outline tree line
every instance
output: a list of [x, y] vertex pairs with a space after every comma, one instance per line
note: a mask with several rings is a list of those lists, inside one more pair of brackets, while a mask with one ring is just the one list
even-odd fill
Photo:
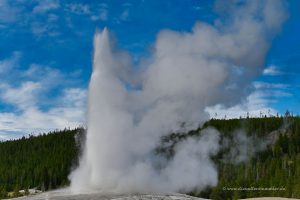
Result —
[[68, 176], [72, 168], [77, 166], [78, 162], [79, 146], [74, 137], [79, 134], [83, 134], [83, 128], [76, 128], [78, 129], [70, 130], [55, 131], [47, 134], [41, 134], [37, 136], [30, 135], [29, 137], [22, 137], [21, 139], [6, 141], [0, 143], [0, 198], [5, 198], [8, 194], [8, 192], [14, 192], [14, 196], [18, 196], [19, 192], [18, 191], [22, 189], [27, 191], [30, 188], [35, 188], [44, 191], [61, 187], [66, 186], [69, 184]]

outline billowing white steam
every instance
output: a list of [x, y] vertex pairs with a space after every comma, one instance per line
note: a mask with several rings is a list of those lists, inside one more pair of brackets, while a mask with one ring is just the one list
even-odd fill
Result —
[[203, 131], [201, 138], [184, 140], [175, 147], [175, 154], [172, 160], [165, 160], [155, 154], [153, 150], [159, 143], [161, 137], [179, 129], [182, 122], [186, 122], [189, 128], [195, 128], [208, 119], [208, 114], [204, 111], [205, 107], [217, 104], [231, 105], [237, 103], [247, 92], [251, 80], [262, 71], [267, 50], [270, 44], [270, 39], [279, 28], [284, 20], [283, 6], [281, 0], [262, 0], [240, 1], [229, 1], [217, 2], [216, 9], [222, 17], [212, 25], [204, 23], [197, 23], [194, 27], [192, 32], [176, 32], [168, 30], [161, 31], [158, 35], [151, 58], [141, 64], [139, 72], [132, 68], [129, 55], [114, 48], [107, 29], [96, 33], [94, 40], [94, 54], [93, 71], [89, 87], [87, 135], [85, 149], [78, 168], [71, 175], [71, 188], [78, 192], [93, 190], [122, 193], [129, 192], [164, 192], [187, 191], [194, 189], [200, 190], [207, 186], [217, 184], [217, 171], [209, 157], [218, 151], [219, 135], [214, 129], [207, 129]]

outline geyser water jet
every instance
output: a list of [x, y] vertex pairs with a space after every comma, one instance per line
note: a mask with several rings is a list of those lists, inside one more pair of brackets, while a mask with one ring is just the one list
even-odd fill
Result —
[[179, 129], [182, 122], [188, 124], [187, 129], [197, 127], [208, 119], [208, 114], [204, 111], [206, 107], [218, 104], [233, 105], [239, 102], [249, 90], [251, 80], [263, 70], [265, 56], [270, 44], [270, 38], [280, 27], [285, 18], [283, 6], [280, 0], [253, 1], [234, 2], [230, 5], [218, 3], [218, 10], [226, 13], [227, 19], [219, 19], [213, 24], [197, 23], [191, 32], [177, 32], [169, 30], [162, 31], [158, 34], [152, 55], [146, 63], [139, 66], [140, 72], [133, 71], [130, 55], [117, 49], [111, 44], [109, 32], [105, 29], [95, 34], [94, 45], [93, 71], [89, 87], [88, 104], [87, 136], [84, 151], [78, 168], [70, 174], [71, 184], [71, 189], [76, 192], [93, 191], [124, 193], [148, 193], [187, 192], [195, 189], [200, 190], [208, 186], [217, 185], [217, 171], [210, 157], [219, 150], [219, 135], [217, 131], [210, 128], [203, 130], [201, 138], [195, 139], [188, 139], [181, 142], [175, 147], [175, 156], [169, 160], [162, 158], [153, 151], [159, 143], [161, 137]]

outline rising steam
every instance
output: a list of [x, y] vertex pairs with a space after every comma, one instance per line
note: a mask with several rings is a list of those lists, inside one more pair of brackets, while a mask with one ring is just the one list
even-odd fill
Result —
[[94, 52], [93, 71], [89, 87], [87, 135], [85, 147], [79, 166], [70, 176], [72, 190], [78, 192], [94, 190], [106, 192], [128, 193], [133, 192], [166, 192], [189, 191], [193, 189], [201, 190], [207, 186], [217, 185], [217, 171], [210, 157], [219, 150], [219, 135], [216, 130], [210, 128], [203, 130], [200, 138], [183, 140], [175, 148], [175, 156], [169, 160], [160, 158], [154, 150], [159, 143], [161, 137], [179, 129], [182, 122], [186, 122], [189, 128], [195, 128], [208, 119], [208, 114], [204, 111], [206, 107], [221, 104], [229, 106], [238, 103], [250, 90], [249, 84], [263, 69], [266, 54], [272, 39], [286, 17], [281, 0], [261, 0], [241, 1], [233, 0], [231, 1], [217, 1], [216, 10], [221, 17], [211, 25], [201, 22], [197, 23], [191, 32], [177, 32], [169, 30], [163, 30], [158, 34], [151, 58], [141, 64], [137, 70], [133, 70], [130, 56], [125, 52], [119, 51], [112, 45], [108, 29], [95, 33], [94, 44]]

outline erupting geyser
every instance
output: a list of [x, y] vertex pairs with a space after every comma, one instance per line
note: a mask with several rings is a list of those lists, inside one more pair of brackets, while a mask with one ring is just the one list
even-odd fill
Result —
[[181, 33], [168, 30], [161, 31], [157, 37], [152, 56], [137, 67], [133, 68], [130, 57], [126, 52], [119, 51], [111, 44], [108, 29], [95, 33], [94, 44], [94, 52], [93, 71], [89, 87], [87, 135], [84, 151], [78, 168], [70, 175], [71, 181], [71, 187], [74, 192], [81, 192], [95, 190], [105, 192], [128, 193], [145, 193], [187, 192], [194, 189], [200, 190], [208, 186], [217, 185], [217, 171], [210, 157], [219, 150], [219, 137], [217, 131], [209, 128], [204, 130], [201, 137], [197, 139], [188, 139], [176, 145], [174, 157], [170, 159], [166, 159], [156, 154], [154, 150], [159, 143], [161, 137], [179, 129], [182, 122], [186, 122], [186, 129], [196, 127], [208, 119], [208, 114], [204, 111], [206, 107], [218, 104], [230, 105], [238, 103], [249, 89], [249, 82], [263, 70], [265, 56], [270, 43], [269, 39], [280, 27], [285, 17], [281, 0], [252, 0], [228, 6], [219, 2], [217, 8], [228, 18], [216, 20], [214, 25], [203, 23], [197, 23], [190, 34], [186, 32]]

